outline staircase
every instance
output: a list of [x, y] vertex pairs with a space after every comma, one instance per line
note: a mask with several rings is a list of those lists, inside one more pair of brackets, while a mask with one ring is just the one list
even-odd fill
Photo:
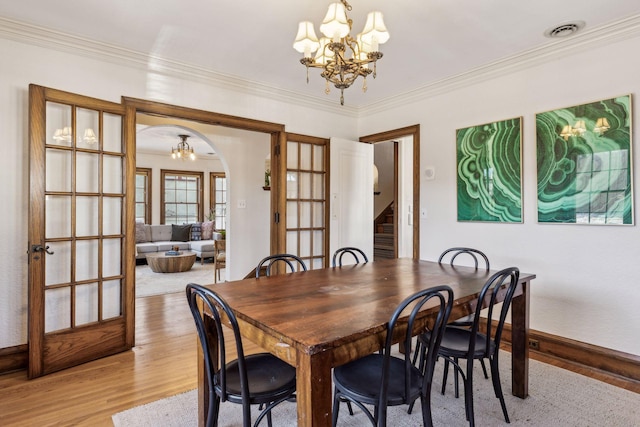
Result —
[[395, 238], [394, 233], [394, 207], [393, 202], [374, 220], [374, 260], [395, 258], [394, 242]]

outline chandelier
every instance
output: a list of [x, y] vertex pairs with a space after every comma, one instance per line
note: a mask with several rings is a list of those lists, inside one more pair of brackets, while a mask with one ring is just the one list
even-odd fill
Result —
[[[321, 75], [326, 81], [325, 93], [330, 94], [330, 83], [341, 91], [340, 102], [344, 106], [344, 90], [350, 87], [359, 76], [363, 77], [363, 92], [367, 91], [366, 77], [372, 73], [376, 78], [376, 62], [384, 55], [378, 50], [380, 45], [389, 40], [389, 34], [383, 22], [383, 16], [381, 12], [375, 11], [368, 14], [364, 30], [354, 38], [349, 34], [352, 28], [353, 21], [347, 17], [346, 12], [353, 9], [346, 0], [340, 0], [340, 3], [331, 3], [319, 30], [326, 36], [318, 39], [315, 33], [313, 23], [309, 21], [300, 22], [297, 35], [293, 45], [296, 50], [304, 55], [300, 62], [307, 67], [307, 84], [309, 80], [309, 67], [322, 69]], [[368, 67], [373, 64], [373, 71]]]
[[184, 160], [188, 157], [191, 161], [196, 160], [196, 156], [192, 147], [190, 147], [186, 140], [190, 135], [178, 135], [179, 138], [181, 138], [181, 142], [178, 143], [177, 148], [171, 148], [171, 157], [174, 159], [180, 159]]

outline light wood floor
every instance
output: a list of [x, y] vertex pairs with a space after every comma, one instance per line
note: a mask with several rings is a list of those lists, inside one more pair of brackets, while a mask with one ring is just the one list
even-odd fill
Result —
[[25, 370], [0, 376], [0, 426], [49, 426], [53, 425], [96, 426], [112, 426], [111, 415], [126, 409], [196, 388], [197, 384], [196, 336], [194, 323], [183, 292], [136, 299], [136, 345], [133, 350], [92, 362], [33, 380], [27, 380]]
[[[96, 361], [30, 381], [26, 377], [25, 370], [0, 376], [0, 426], [112, 426], [111, 417], [115, 413], [195, 388], [197, 383], [196, 335], [195, 328], [184, 294], [179, 293], [139, 298], [136, 305], [136, 346], [133, 350]], [[570, 365], [564, 362], [542, 358], [532, 352], [531, 357], [638, 392], [637, 384], [610, 378], [599, 373]], [[256, 346], [245, 343], [247, 353], [259, 350]]]

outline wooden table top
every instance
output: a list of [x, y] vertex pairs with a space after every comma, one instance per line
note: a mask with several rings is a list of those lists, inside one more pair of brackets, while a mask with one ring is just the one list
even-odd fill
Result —
[[[211, 288], [218, 293], [230, 304], [238, 318], [263, 330], [268, 330], [270, 335], [279, 337], [282, 342], [307, 354], [315, 354], [351, 341], [383, 331], [393, 311], [404, 298], [420, 290], [437, 285], [449, 285], [453, 290], [457, 305], [462, 305], [474, 299], [492, 272], [487, 272], [468, 267], [453, 267], [432, 262], [407, 259], [378, 261], [339, 268], [332, 268], [217, 284]], [[521, 273], [520, 282], [533, 279], [535, 275]]]

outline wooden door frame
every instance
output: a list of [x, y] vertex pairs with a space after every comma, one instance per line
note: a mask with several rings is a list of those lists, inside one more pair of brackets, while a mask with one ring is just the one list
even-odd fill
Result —
[[[420, 259], [420, 160], [420, 124], [364, 136], [359, 138], [360, 141], [371, 144], [390, 140], [394, 140], [409, 136], [413, 137], [413, 209], [413, 259]], [[398, 169], [394, 166], [395, 172], [394, 182], [396, 182], [394, 193], [397, 200], [397, 177]]]
[[153, 101], [122, 96], [122, 104], [134, 110], [134, 120], [131, 124], [135, 136], [135, 118], [137, 113], [180, 119], [211, 125], [270, 134], [271, 139], [272, 179], [270, 226], [270, 249], [272, 254], [286, 251], [286, 228], [284, 222], [280, 220], [280, 213], [286, 210], [286, 173], [280, 173], [280, 167], [286, 167], [286, 163], [282, 164], [279, 159], [281, 146], [286, 146], [286, 137], [285, 126], [281, 124], [229, 115]]

